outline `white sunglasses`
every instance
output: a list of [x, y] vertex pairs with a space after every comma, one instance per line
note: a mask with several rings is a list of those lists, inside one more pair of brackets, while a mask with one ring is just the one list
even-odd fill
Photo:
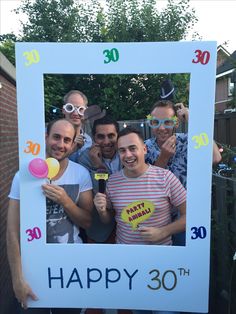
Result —
[[77, 111], [78, 114], [82, 116], [84, 116], [84, 113], [87, 108], [88, 107], [81, 106], [77, 107], [70, 103], [68, 103], [64, 105], [63, 108], [67, 113], [74, 113], [72, 112]]

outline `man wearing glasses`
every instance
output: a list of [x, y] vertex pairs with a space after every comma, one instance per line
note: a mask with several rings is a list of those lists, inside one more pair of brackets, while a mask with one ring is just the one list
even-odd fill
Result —
[[69, 159], [76, 162], [81, 152], [92, 145], [92, 139], [88, 134], [84, 132], [83, 128], [84, 116], [85, 111], [87, 108], [88, 100], [86, 96], [81, 92], [77, 90], [70, 90], [64, 97], [64, 105], [62, 111], [66, 119], [74, 125], [76, 129], [76, 133], [74, 151], [70, 156]]
[[[187, 169], [187, 155], [188, 135], [184, 133], [176, 133], [176, 128], [177, 130], [180, 121], [188, 122], [188, 109], [181, 103], [175, 104], [169, 100], [160, 100], [154, 104], [151, 110], [151, 114], [147, 116], [149, 125], [152, 129], [153, 137], [145, 141], [147, 148], [147, 152], [145, 160], [148, 163], [170, 170], [178, 178], [186, 189]], [[218, 163], [221, 159], [221, 155], [215, 142], [213, 142], [213, 163]], [[180, 234], [173, 237], [173, 245], [185, 245], [185, 234]]]
[[179, 120], [183, 120], [188, 121], [188, 109], [182, 104], [178, 104], [178, 107], [174, 105], [170, 100], [160, 100], [154, 104], [151, 110], [151, 114], [147, 116], [150, 128], [151, 126], [154, 137], [153, 137], [145, 141], [147, 148], [146, 162], [158, 166], [162, 168], [166, 168], [176, 175], [182, 184], [186, 187], [187, 165], [187, 134], [183, 133], [176, 133], [179, 124]]
[[[149, 125], [152, 129], [153, 137], [145, 141], [147, 148], [146, 162], [164, 168], [166, 168], [175, 174], [182, 184], [186, 187], [187, 166], [187, 134], [183, 133], [175, 133], [180, 121], [188, 122], [188, 115], [189, 117], [188, 109], [181, 103], [175, 104], [168, 100], [160, 100], [154, 104], [151, 110], [151, 114], [148, 117]], [[218, 163], [221, 159], [221, 155], [215, 142], [213, 142], [213, 163]]]

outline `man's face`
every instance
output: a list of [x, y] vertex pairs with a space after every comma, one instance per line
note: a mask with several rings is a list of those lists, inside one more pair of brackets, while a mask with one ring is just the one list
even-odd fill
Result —
[[[66, 119], [71, 122], [71, 123], [77, 127], [81, 127], [81, 120], [83, 120], [83, 115], [80, 115], [76, 110], [70, 113], [66, 112], [64, 108], [63, 111], [65, 118]], [[71, 94], [66, 102], [71, 104], [76, 108], [77, 108], [83, 107], [85, 109], [88, 107], [84, 104], [84, 100], [81, 95], [77, 94]], [[81, 108], [80, 111], [83, 111], [83, 109]]]
[[[175, 128], [165, 128], [163, 124], [160, 127], [152, 129], [153, 134], [156, 138], [159, 145], [161, 145], [171, 136], [172, 136], [175, 131]], [[158, 119], [169, 119], [174, 117], [175, 115], [175, 113], [173, 109], [169, 107], [156, 107], [151, 113], [152, 116]]]
[[46, 147], [47, 157], [51, 157], [56, 159], [60, 162], [66, 158], [71, 154], [72, 150], [73, 139], [75, 134], [75, 131], [72, 125], [66, 121], [59, 121], [55, 123], [54, 123], [51, 129], [49, 134], [46, 134]]
[[138, 135], [134, 133], [130, 133], [130, 134], [120, 137], [117, 144], [118, 146], [118, 150], [120, 158], [121, 161], [126, 170], [126, 174], [129, 176], [138, 176], [142, 174], [145, 170], [146, 168], [145, 159], [145, 155], [147, 151], [146, 146], [141, 140], [138, 136]]
[[117, 150], [117, 134], [118, 136], [115, 126], [112, 124], [109, 124], [105, 125], [97, 125], [96, 128], [96, 132], [94, 136], [94, 142], [100, 146], [102, 155], [104, 158], [111, 159], [113, 158]]

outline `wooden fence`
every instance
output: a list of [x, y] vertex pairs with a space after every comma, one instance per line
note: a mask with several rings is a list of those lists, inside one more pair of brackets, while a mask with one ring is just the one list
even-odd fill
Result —
[[229, 145], [233, 147], [236, 147], [236, 113], [229, 113], [225, 114], [216, 114], [215, 116], [214, 133], [214, 137], [217, 142]]
[[211, 273], [210, 296], [210, 314], [236, 314], [236, 260], [232, 260], [236, 251], [236, 178], [227, 178], [213, 174], [212, 187], [212, 224], [211, 247]]

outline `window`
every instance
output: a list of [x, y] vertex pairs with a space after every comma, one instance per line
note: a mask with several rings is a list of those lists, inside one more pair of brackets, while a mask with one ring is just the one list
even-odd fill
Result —
[[235, 84], [236, 83], [232, 82], [232, 78], [230, 76], [228, 79], [228, 96], [233, 96], [234, 92], [234, 88]]

